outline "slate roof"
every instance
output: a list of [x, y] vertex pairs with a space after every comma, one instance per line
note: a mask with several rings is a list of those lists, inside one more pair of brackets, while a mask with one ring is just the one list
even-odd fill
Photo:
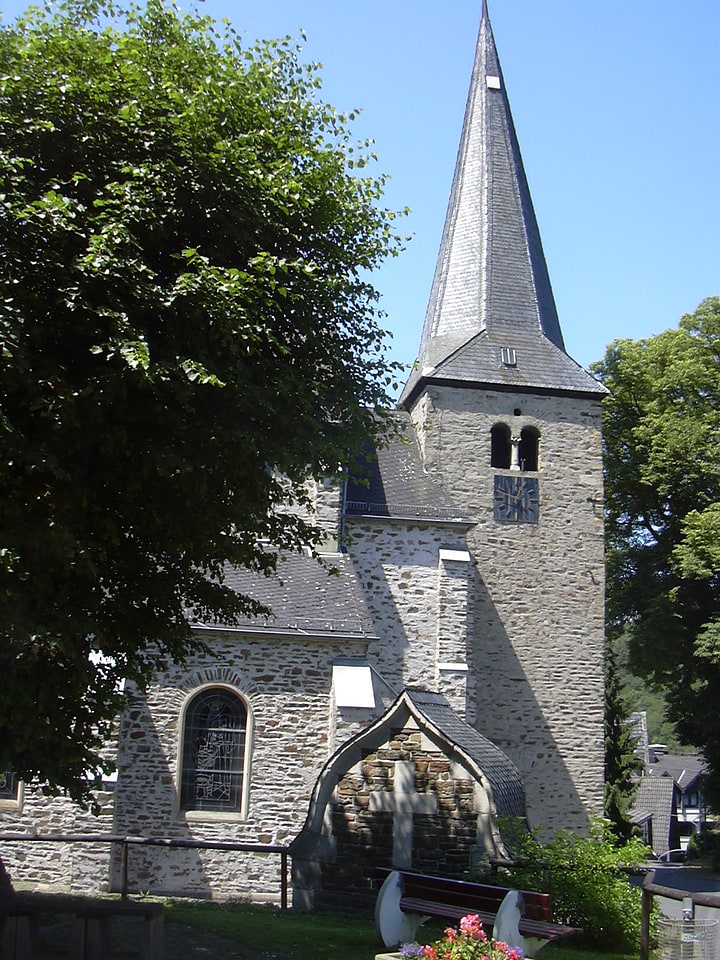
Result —
[[[278, 562], [277, 575], [266, 576], [241, 568], [233, 568], [226, 571], [226, 585], [238, 592], [252, 597], [272, 610], [273, 617], [247, 617], [232, 629], [260, 630], [268, 632], [295, 633], [299, 635], [338, 634], [345, 636], [372, 637], [374, 633], [371, 618], [358, 582], [352, 559], [345, 555], [334, 554], [325, 558], [327, 564], [338, 572], [332, 575], [314, 558], [305, 554], [288, 556]], [[195, 628], [229, 629], [230, 625], [219, 622], [211, 624], [196, 622]]]
[[439, 483], [428, 474], [423, 465], [415, 434], [409, 416], [400, 412], [395, 415], [399, 432], [392, 436], [387, 447], [366, 449], [364, 461], [357, 465], [354, 471], [360, 478], [348, 484], [345, 501], [346, 516], [368, 515], [378, 517], [467, 520], [467, 514], [458, 506], [449, 501]]
[[667, 755], [658, 755], [655, 761], [648, 764], [647, 776], [652, 777], [672, 777], [683, 792], [693, 785], [699, 776], [706, 771], [707, 767], [702, 757], [695, 755]]
[[652, 821], [652, 848], [656, 856], [660, 856], [672, 848], [675, 842], [672, 834], [673, 816], [676, 812], [675, 795], [677, 788], [672, 777], [645, 777], [640, 778], [633, 808], [630, 813], [631, 822], [640, 823], [650, 817]]
[[[602, 395], [607, 391], [566, 353], [539, 233], [490, 22], [484, 4], [464, 122], [440, 250], [425, 319], [417, 361], [400, 399], [407, 406], [424, 383], [439, 381], [492, 385], [508, 389], [533, 389]], [[500, 353], [503, 347], [515, 350], [516, 366], [503, 364]]]
[[462, 719], [441, 694], [409, 689], [404, 694], [429, 725], [434, 728], [449, 742], [456, 745], [475, 765], [482, 773], [491, 786], [498, 816], [521, 818], [525, 817], [525, 795], [521, 776], [514, 764], [501, 749]]

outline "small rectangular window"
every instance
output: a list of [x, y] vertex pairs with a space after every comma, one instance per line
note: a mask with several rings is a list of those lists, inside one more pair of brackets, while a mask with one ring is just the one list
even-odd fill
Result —
[[508, 347], [501, 347], [501, 358], [504, 365], [509, 367], [513, 367], [517, 366], [517, 358], [515, 349]]

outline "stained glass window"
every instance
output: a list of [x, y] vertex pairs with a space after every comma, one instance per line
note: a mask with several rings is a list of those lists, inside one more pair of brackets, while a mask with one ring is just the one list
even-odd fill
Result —
[[198, 693], [189, 704], [185, 714], [180, 802], [181, 810], [241, 812], [244, 761], [246, 744], [247, 710], [241, 698], [226, 688], [209, 688]]

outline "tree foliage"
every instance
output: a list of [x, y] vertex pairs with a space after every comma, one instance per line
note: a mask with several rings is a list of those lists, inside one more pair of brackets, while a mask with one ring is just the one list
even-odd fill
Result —
[[604, 813], [618, 839], [626, 842], [632, 837], [632, 826], [629, 815], [637, 789], [637, 775], [642, 771], [642, 762], [636, 751], [636, 742], [622, 690], [616, 655], [612, 645], [608, 644], [606, 648], [605, 669], [605, 782]]
[[548, 842], [542, 843], [521, 824], [504, 824], [503, 836], [510, 848], [512, 857], [518, 866], [509, 868], [506, 882], [514, 887], [529, 890], [541, 890], [552, 894], [553, 918], [556, 922], [582, 928], [584, 942], [607, 951], [632, 953], [639, 948], [641, 924], [641, 892], [639, 886], [631, 886], [627, 871], [646, 860], [650, 852], [637, 837], [619, 844], [608, 823], [595, 820], [586, 835], [561, 830]]
[[702, 302], [694, 314], [684, 316], [677, 328], [640, 341], [620, 340], [611, 345], [594, 371], [612, 392], [604, 407], [604, 427], [610, 624], [616, 629], [628, 628], [631, 667], [665, 692], [668, 714], [683, 742], [700, 746], [712, 771], [707, 788], [714, 802], [720, 805], [720, 713], [716, 710], [720, 691], [720, 553], [717, 546], [720, 524], [720, 299], [713, 297]]
[[391, 212], [379, 206], [384, 181], [361, 170], [372, 158], [368, 144], [353, 145], [346, 118], [320, 100], [317, 68], [303, 66], [290, 38], [244, 48], [232, 29], [149, 0], [147, 7], [119, 10], [80, 1], [29, 13], [0, 31], [0, 592], [0, 744], [19, 774], [82, 794], [82, 773], [97, 763], [97, 751], [118, 707], [117, 682], [123, 676], [144, 684], [160, 658], [182, 658], [193, 645], [188, 613], [231, 621], [255, 606], [222, 586], [226, 563], [271, 572], [277, 551], [319, 541], [319, 532], [303, 518], [301, 485], [308, 476], [337, 476], [339, 464], [384, 427], [371, 411], [384, 404], [395, 369], [385, 358], [378, 298], [368, 272], [401, 247]]
[[642, 711], [646, 718], [648, 743], [666, 745], [668, 753], [676, 755], [697, 753], [699, 749], [693, 744], [684, 744], [679, 741], [673, 724], [667, 718], [663, 691], [650, 686], [644, 678], [631, 671], [628, 664], [628, 638], [624, 631], [611, 641], [618, 682], [625, 707], [629, 714]]

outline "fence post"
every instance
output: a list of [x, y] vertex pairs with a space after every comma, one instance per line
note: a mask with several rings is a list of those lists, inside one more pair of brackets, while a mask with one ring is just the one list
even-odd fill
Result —
[[288, 868], [288, 859], [287, 850], [283, 849], [281, 852], [281, 910], [287, 910], [288, 904], [288, 878], [287, 874]]
[[653, 894], [643, 886], [642, 890], [641, 907], [641, 924], [640, 947], [640, 960], [649, 960], [650, 946], [650, 921], [653, 899]]
[[121, 870], [121, 895], [122, 899], [128, 899], [128, 862], [129, 846], [125, 837], [121, 841], [121, 862], [120, 866]]

